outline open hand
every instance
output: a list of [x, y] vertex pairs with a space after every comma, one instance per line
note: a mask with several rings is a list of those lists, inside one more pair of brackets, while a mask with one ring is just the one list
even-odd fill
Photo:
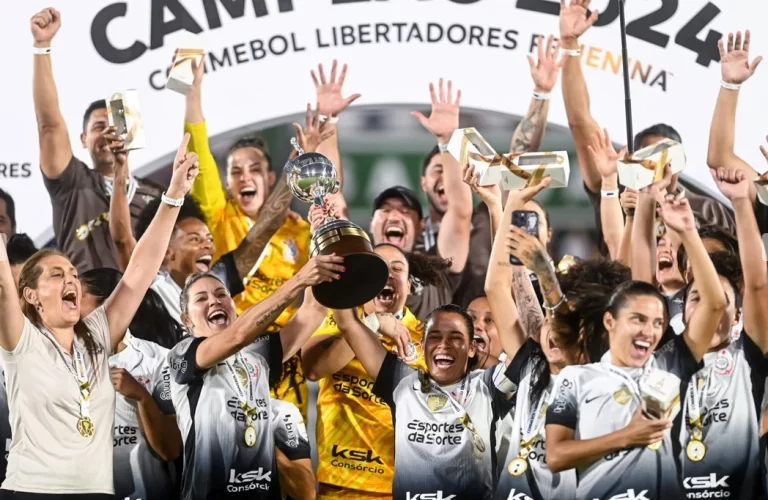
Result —
[[199, 172], [198, 161], [198, 156], [194, 153], [187, 153], [187, 148], [190, 137], [190, 133], [185, 133], [181, 143], [178, 148], [174, 159], [172, 176], [167, 193], [170, 198], [176, 199], [183, 198], [190, 191], [195, 180]]
[[554, 36], [550, 35], [547, 40], [546, 51], [543, 47], [544, 41], [543, 37], [539, 37], [537, 41], [538, 57], [536, 62], [532, 56], [528, 55], [527, 57], [530, 67], [531, 75], [535, 84], [535, 92], [550, 93], [553, 89], [557, 81], [560, 70], [564, 64], [567, 56], [562, 56], [559, 61], [557, 60], [558, 50], [554, 40]]
[[299, 271], [296, 275], [299, 283], [306, 287], [314, 286], [321, 283], [334, 281], [341, 278], [340, 274], [346, 270], [343, 266], [344, 258], [333, 254], [331, 255], [321, 255], [311, 258]]
[[520, 190], [511, 190], [509, 196], [507, 203], [513, 203], [513, 209], [518, 210], [523, 210], [525, 204], [532, 200], [537, 195], [545, 189], [551, 182], [551, 177], [544, 177], [538, 184], [526, 187]]
[[434, 83], [430, 83], [429, 88], [432, 108], [428, 119], [420, 112], [412, 110], [411, 115], [418, 119], [421, 124], [424, 128], [435, 136], [440, 144], [448, 144], [453, 133], [458, 128], [459, 122], [459, 115], [461, 94], [461, 90], [457, 91], [454, 98], [452, 85], [452, 81], [447, 81], [447, 94], [443, 79], [439, 79], [439, 93], [436, 92]]
[[[317, 111], [313, 118], [311, 106], [308, 102], [305, 119], [305, 126], [303, 130], [300, 124], [292, 123], [296, 131], [298, 144], [306, 152], [315, 152], [318, 146], [323, 142], [335, 134], [335, 127], [331, 126], [329, 119], [321, 123], [319, 110]], [[316, 108], [320, 109], [319, 102]]]
[[679, 233], [682, 233], [687, 231], [696, 230], [695, 218], [687, 198], [677, 199], [672, 194], [667, 194], [657, 211], [667, 229], [671, 229]]
[[610, 140], [609, 134], [606, 128], [602, 134], [598, 128], [593, 135], [588, 149], [595, 165], [603, 178], [611, 177], [617, 174], [617, 165], [619, 158], [625, 156], [627, 151], [627, 146], [623, 147], [619, 153], [616, 152]]
[[477, 194], [480, 198], [488, 207], [497, 206], [501, 207], [502, 202], [501, 197], [501, 190], [498, 184], [487, 186], [479, 186], [479, 176], [472, 165], [468, 164], [463, 167], [463, 181], [470, 186], [473, 192]]
[[61, 26], [61, 16], [58, 10], [51, 8], [46, 8], [34, 15], [31, 19], [30, 23], [34, 41], [36, 45], [45, 46], [49, 46], [51, 41], [57, 33]]
[[203, 80], [205, 73], [205, 58], [204, 56], [198, 64], [194, 58], [191, 62], [191, 64], [193, 75], [193, 81], [187, 94], [188, 95], [191, 93], [196, 96], [200, 95]]
[[709, 169], [718, 188], [724, 196], [732, 202], [738, 200], [749, 198], [749, 183], [743, 170], [735, 168], [725, 168], [721, 167], [717, 169]]
[[318, 112], [326, 116], [337, 116], [356, 100], [361, 97], [361, 94], [352, 94], [346, 98], [342, 97], [342, 89], [345, 79], [347, 71], [347, 65], [343, 64], [341, 72], [337, 79], [338, 62], [335, 59], [332, 64], [330, 75], [330, 79], [327, 79], [322, 64], [318, 65], [317, 75], [312, 69], [311, 76], [316, 89], [316, 99], [318, 103]]
[[598, 20], [598, 12], [595, 10], [587, 17], [588, 10], [591, 0], [571, 0], [570, 5], [566, 6], [567, 0], [560, 0], [560, 38], [565, 39], [570, 38], [577, 39]]
[[762, 60], [760, 55], [750, 63], [749, 58], [750, 39], [751, 35], [748, 29], [744, 35], [742, 44], [742, 34], [740, 31], [735, 34], [729, 32], [726, 46], [721, 38], [718, 42], [718, 47], [720, 52], [722, 80], [727, 83], [736, 84], [741, 84], [752, 76]]
[[663, 203], [664, 198], [667, 191], [673, 180], [673, 176], [671, 164], [667, 164], [664, 171], [664, 175], [662, 179], [650, 185], [640, 189], [640, 192], [644, 194], [651, 194], [658, 203]]
[[116, 392], [129, 399], [137, 401], [144, 397], [148, 396], [149, 394], [145, 387], [136, 380], [127, 370], [120, 368], [111, 368], [111, 374], [112, 382]]
[[411, 340], [410, 333], [406, 327], [393, 315], [388, 313], [376, 313], [379, 323], [379, 333], [391, 339], [396, 344], [398, 356], [402, 359], [406, 358], [409, 353], [409, 347]]
[[622, 431], [626, 439], [626, 447], [641, 447], [650, 445], [658, 442], [664, 439], [666, 431], [672, 427], [672, 422], [667, 419], [649, 419], [643, 414], [642, 409], [638, 409], [630, 422]]

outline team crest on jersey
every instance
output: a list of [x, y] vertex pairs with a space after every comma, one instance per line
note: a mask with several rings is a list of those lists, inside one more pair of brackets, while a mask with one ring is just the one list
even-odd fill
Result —
[[294, 239], [290, 239], [284, 242], [283, 259], [291, 263], [296, 263], [299, 255], [299, 250]]
[[430, 395], [427, 399], [427, 405], [431, 412], [436, 412], [442, 409], [448, 401], [448, 397], [444, 395]]
[[[422, 344], [419, 342], [414, 343], [409, 341], [408, 348], [408, 354], [402, 359], [407, 363], [412, 363], [418, 359], [418, 355], [417, 348]], [[393, 353], [398, 354], [398, 350], [396, 346], [393, 349]]]
[[617, 391], [613, 395], [614, 399], [618, 404], [623, 405], [627, 404], [632, 399], [632, 395], [630, 391], [625, 387], [623, 387]]
[[137, 382], [138, 382], [147, 386], [150, 386], [151, 381], [149, 377], [137, 376], [139, 377], [136, 377]]
[[722, 376], [727, 376], [731, 374], [735, 365], [735, 361], [731, 353], [723, 348], [719, 353], [717, 358], [715, 362], [715, 373]]

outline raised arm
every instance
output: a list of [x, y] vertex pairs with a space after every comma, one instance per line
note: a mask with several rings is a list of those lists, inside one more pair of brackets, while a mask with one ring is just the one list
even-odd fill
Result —
[[110, 146], [116, 156], [113, 192], [110, 200], [109, 219], [109, 232], [115, 246], [117, 261], [121, 272], [125, 272], [136, 244], [136, 240], [133, 234], [129, 206], [129, 202], [126, 191], [128, 177], [127, 152], [123, 151], [123, 141], [117, 137], [113, 135], [114, 127], [110, 127], [105, 138], [110, 141]]
[[639, 193], [632, 230], [631, 267], [633, 280], [640, 280], [651, 284], [655, 284], [656, 254], [656, 234], [655, 230], [657, 201], [661, 199], [662, 195], [672, 181], [671, 167], [667, 166], [664, 178], [660, 181], [648, 187], [642, 189]]
[[215, 215], [221, 212], [226, 205], [226, 195], [215, 160], [210, 150], [205, 120], [202, 109], [202, 85], [205, 71], [204, 62], [198, 65], [193, 62], [194, 81], [186, 96], [186, 105], [184, 131], [190, 134], [189, 151], [197, 154], [199, 161], [199, 175], [191, 190], [193, 196], [209, 223], [213, 222]]
[[534, 81], [534, 96], [531, 100], [528, 111], [516, 128], [511, 139], [510, 153], [521, 153], [537, 151], [541, 144], [546, 128], [551, 93], [557, 81], [558, 75], [565, 60], [557, 61], [557, 48], [554, 41], [554, 36], [550, 36], [547, 41], [546, 52], [543, 48], [543, 38], [539, 38], [537, 43], [538, 53], [538, 61], [528, 56], [531, 74]]
[[[289, 280], [263, 301], [249, 308], [229, 327], [221, 333], [204, 339], [197, 348], [195, 361], [198, 369], [205, 370], [234, 354], [260, 337], [282, 312], [289, 305], [307, 288], [323, 282], [329, 282], [339, 277], [338, 273], [342, 271], [342, 257], [332, 256], [315, 256]], [[303, 335], [310, 335], [318, 325], [311, 326], [315, 313], [313, 304], [305, 309], [304, 313], [299, 317], [301, 310], [289, 321], [294, 323], [285, 333], [285, 328], [280, 334], [284, 360], [290, 358], [302, 345], [297, 345]], [[312, 300], [308, 297], [307, 302]]]
[[[311, 288], [306, 288], [304, 296], [304, 300], [301, 306], [296, 313], [280, 331], [280, 336], [283, 354], [283, 361], [290, 359], [295, 353], [299, 351], [312, 335], [321, 325], [327, 314], [328, 309], [318, 303], [314, 297]], [[342, 269], [340, 264], [336, 270], [338, 273]], [[343, 260], [340, 258], [336, 258], [339, 265]]]
[[602, 181], [601, 175], [592, 162], [588, 149], [592, 136], [600, 127], [590, 113], [590, 100], [586, 83], [583, 73], [581, 63], [579, 37], [597, 21], [598, 15], [597, 10], [593, 10], [591, 15], [587, 18], [587, 6], [590, 0], [572, 0], [568, 7], [565, 0], [561, 0], [560, 15], [560, 50], [571, 51], [566, 54], [566, 60], [563, 67], [563, 83], [562, 87], [564, 103], [569, 126], [573, 136], [579, 167], [587, 189], [591, 192], [596, 193], [600, 190]]
[[620, 196], [620, 203], [625, 216], [624, 223], [624, 228], [622, 234], [618, 253], [615, 259], [626, 266], [631, 266], [632, 242], [632, 236], [634, 225], [634, 220], [638, 197], [638, 192], [630, 188], [626, 188]]
[[8, 255], [6, 249], [7, 237], [4, 233], [0, 233], [0, 347], [7, 351], [14, 350], [20, 338], [24, 325], [24, 317], [20, 305], [19, 297], [12, 273]]
[[374, 381], [378, 378], [379, 372], [387, 353], [386, 349], [377, 337], [360, 319], [355, 309], [349, 310], [334, 310], [333, 313], [340, 330], [349, 346], [368, 374]]
[[618, 256], [624, 229], [624, 219], [618, 193], [619, 188], [617, 170], [618, 159], [625, 155], [628, 149], [624, 147], [618, 154], [614, 149], [607, 129], [602, 133], [598, 128], [593, 135], [591, 144], [587, 146], [593, 163], [601, 177], [601, 194], [602, 200], [600, 204], [602, 231], [604, 239], [608, 249], [611, 259], [616, 260]]
[[[440, 153], [440, 160], [443, 166], [443, 184], [448, 206], [441, 222], [441, 229], [438, 234], [437, 247], [440, 256], [451, 261], [451, 271], [455, 273], [463, 272], [469, 253], [469, 245], [472, 211], [472, 194], [470, 188], [463, 183], [462, 166], [446, 151]], [[457, 91], [454, 99], [451, 80], [447, 82], [447, 90], [442, 79], [439, 80], [439, 95], [436, 91], [434, 84], [430, 83], [430, 92], [432, 105], [431, 116], [427, 118], [419, 112], [412, 112], [426, 130], [433, 134], [439, 145], [447, 145], [454, 131], [458, 128], [461, 91]]]
[[676, 200], [673, 195], [667, 195], [659, 210], [661, 216], [668, 230], [678, 233], [692, 267], [693, 274], [698, 285], [698, 306], [687, 322], [683, 336], [691, 352], [697, 361], [701, 360], [708, 349], [727, 304], [725, 295], [718, 274], [698, 233], [693, 214], [687, 199]]
[[[758, 56], [750, 65], [749, 56], [750, 41], [751, 35], [747, 29], [742, 42], [742, 32], [729, 33], [726, 46], [721, 39], [718, 44], [720, 52], [722, 81], [731, 88], [721, 87], [717, 101], [710, 131], [709, 146], [707, 159], [708, 167], [716, 169], [722, 167], [737, 168], [743, 170], [747, 175], [749, 179], [753, 179], [757, 174], [755, 170], [735, 153], [734, 148], [736, 113], [739, 94], [739, 87], [753, 75], [762, 58]], [[749, 186], [751, 203], [755, 204], [756, 194], [754, 184], [750, 182]]]
[[462, 168], [463, 178], [464, 182], [469, 185], [472, 191], [477, 194], [489, 210], [489, 214], [491, 230], [491, 240], [493, 241], [499, 228], [503, 216], [502, 195], [499, 185], [487, 186], [479, 186], [479, 177], [472, 166], [468, 164]]
[[765, 263], [764, 248], [752, 205], [749, 198], [749, 187], [752, 183], [747, 180], [747, 175], [743, 170], [734, 168], [720, 168], [711, 172], [719, 189], [731, 202], [734, 209], [740, 257], [744, 279], [743, 302], [743, 318], [744, 330], [762, 350], [764, 354], [768, 354], [768, 316], [765, 312], [765, 308], [768, 303], [768, 269]]
[[[38, 129], [40, 156], [40, 166], [45, 177], [49, 179], [57, 179], [65, 170], [73, 155], [67, 127], [60, 110], [58, 96], [52, 69], [51, 52], [33, 55], [33, 97]], [[41, 49], [50, 48], [52, 40], [61, 26], [61, 15], [55, 8], [47, 8], [33, 16], [31, 20], [31, 26], [34, 42], [34, 47]]]
[[[110, 337], [113, 350], [122, 339], [149, 287], [161, 266], [166, 252], [179, 210], [178, 206], [173, 206], [168, 203], [162, 203], [147, 230], [136, 246], [123, 276], [116, 288], [105, 302], [106, 312], [110, 330]], [[188, 192], [198, 173], [197, 157], [194, 153], [188, 154], [186, 152], [189, 135], [185, 134], [174, 160], [172, 178], [166, 196], [173, 200], [182, 200]]]

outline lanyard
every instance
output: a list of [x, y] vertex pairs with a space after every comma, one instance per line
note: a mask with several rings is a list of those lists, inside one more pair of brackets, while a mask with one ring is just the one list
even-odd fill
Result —
[[687, 394], [687, 401], [688, 421], [689, 425], [692, 429], [699, 430], [703, 427], [702, 416], [703, 401], [706, 391], [708, 385], [704, 377], [693, 376], [689, 384]]
[[460, 415], [459, 420], [471, 434], [474, 445], [477, 451], [484, 453], [486, 449], [485, 442], [479, 434], [467, 411], [462, 405], [468, 401], [470, 394], [470, 390], [471, 384], [469, 383], [470, 377], [468, 373], [463, 379], [458, 394], [458, 398], [454, 398], [453, 395], [435, 383], [431, 384], [433, 389], [447, 397], [453, 407]]
[[44, 326], [39, 329], [53, 345], [64, 363], [69, 373], [71, 374], [78, 385], [79, 396], [80, 418], [90, 420], [89, 408], [91, 392], [87, 372], [85, 357], [78, 347], [76, 342], [73, 338], [73, 346], [74, 356], [72, 362], [68, 362], [63, 350], [49, 331]]
[[246, 366], [247, 366], [239, 351], [235, 356], [235, 362], [240, 366], [236, 368], [229, 360], [225, 360], [225, 364], [229, 370], [237, 391], [239, 401], [241, 406], [246, 413], [250, 413], [253, 408], [250, 403], [254, 403], [254, 385], [248, 372]]
[[[638, 381], [629, 376], [628, 374], [612, 365], [608, 363], [604, 363], [604, 365], [609, 372], [613, 375], [619, 377], [630, 392], [633, 398], [640, 398], [641, 393]], [[649, 368], [647, 364], [642, 368], [643, 372]]]
[[548, 399], [548, 392], [544, 391], [534, 411], [530, 415], [522, 436], [521, 443], [521, 449], [527, 448], [531, 446], [540, 432], [545, 419], [547, 406], [546, 402]]

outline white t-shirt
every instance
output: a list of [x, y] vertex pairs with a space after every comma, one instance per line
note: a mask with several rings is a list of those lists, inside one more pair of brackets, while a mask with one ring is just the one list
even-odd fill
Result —
[[59, 349], [72, 367], [72, 356], [61, 347], [57, 348], [40, 330], [25, 318], [23, 330], [16, 348], [10, 352], [0, 349], [0, 357], [4, 365], [9, 406], [12, 435], [6, 478], [2, 485], [3, 489], [14, 491], [57, 494], [90, 493], [113, 494], [113, 451], [112, 446], [115, 405], [115, 392], [112, 386], [108, 358], [111, 348], [105, 307], [101, 306], [83, 320], [87, 326], [97, 346], [95, 353], [87, 352], [84, 344], [76, 337], [75, 342], [84, 356], [91, 388], [90, 416], [94, 426], [94, 434], [90, 437], [82, 437], [76, 428], [80, 414], [80, 397], [78, 385], [61, 356]]
[[[161, 459], [150, 447], [141, 429], [138, 411], [137, 402], [117, 394], [113, 440], [114, 462], [115, 495], [117, 499], [146, 500], [170, 498], [174, 485], [174, 472], [172, 465]], [[162, 412], [168, 415], [175, 413], [171, 399], [170, 384], [170, 372], [167, 362], [168, 350], [154, 343], [128, 336], [127, 347], [122, 351], [109, 357], [109, 366], [127, 370], [135, 379], [147, 389]]]

